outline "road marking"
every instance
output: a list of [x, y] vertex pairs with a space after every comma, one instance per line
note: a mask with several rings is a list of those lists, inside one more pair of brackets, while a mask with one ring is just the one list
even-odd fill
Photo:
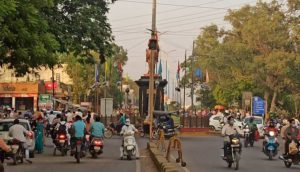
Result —
[[[182, 167], [185, 172], [190, 172], [190, 170], [188, 168], [184, 167]], [[174, 161], [176, 162], [176, 158], [172, 155], [170, 155], [170, 158]], [[180, 165], [180, 164], [179, 163], [179, 165]]]
[[136, 172], [141, 172], [141, 168], [140, 159], [136, 160]]

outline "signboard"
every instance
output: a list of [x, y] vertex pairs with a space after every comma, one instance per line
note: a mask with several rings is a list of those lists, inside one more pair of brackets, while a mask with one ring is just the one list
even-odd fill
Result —
[[47, 81], [46, 83], [45, 81], [45, 86], [46, 90], [53, 90], [53, 85], [55, 90], [56, 88], [57, 90], [58, 86], [57, 82], [54, 82], [54, 85], [52, 81]]
[[113, 114], [113, 98], [101, 98], [101, 115], [104, 116], [109, 116]]
[[46, 103], [50, 101], [52, 101], [52, 95], [50, 94], [40, 94], [39, 97], [39, 102], [42, 103]]
[[36, 83], [25, 83], [21, 82], [23, 83], [0, 83], [0, 94], [11, 94], [20, 93], [24, 94], [31, 93], [38, 93], [38, 84]]
[[262, 117], [265, 113], [265, 101], [261, 98], [257, 96], [253, 97], [253, 114], [256, 115], [262, 115]]

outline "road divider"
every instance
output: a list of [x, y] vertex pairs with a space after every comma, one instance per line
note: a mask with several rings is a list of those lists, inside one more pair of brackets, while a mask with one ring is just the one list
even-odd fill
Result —
[[174, 162], [169, 162], [164, 155], [157, 147], [156, 143], [152, 142], [148, 142], [147, 147], [149, 149], [150, 155], [152, 159], [157, 167], [159, 171], [160, 172], [185, 172], [185, 171], [181, 166]]
[[211, 129], [207, 128], [180, 128], [180, 136], [220, 136], [220, 131], [212, 131]]

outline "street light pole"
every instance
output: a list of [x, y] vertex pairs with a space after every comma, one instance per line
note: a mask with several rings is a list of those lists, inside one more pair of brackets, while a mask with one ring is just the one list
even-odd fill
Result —
[[194, 113], [194, 68], [193, 70], [194, 66], [194, 57], [195, 59], [194, 49], [195, 41], [193, 41], [193, 48], [191, 60], [191, 77], [192, 81], [191, 88], [191, 99], [192, 113]]
[[[155, 56], [155, 51], [157, 50], [151, 49], [150, 59], [150, 63], [149, 68], [150, 66], [149, 73], [149, 102], [148, 100], [149, 105], [148, 110], [150, 117], [150, 127], [149, 132], [150, 130], [150, 135], [149, 139], [151, 142], [153, 134], [152, 133], [153, 120], [154, 102], [154, 81], [154, 70], [155, 66], [154, 62]], [[156, 39], [156, 4], [156, 0], [153, 0], [152, 13], [152, 26], [151, 39]]]

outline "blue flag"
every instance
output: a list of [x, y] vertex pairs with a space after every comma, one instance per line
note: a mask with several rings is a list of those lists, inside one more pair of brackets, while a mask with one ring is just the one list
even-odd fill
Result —
[[159, 64], [159, 65], [157, 73], [159, 76], [162, 76], [162, 67], [161, 58]]

